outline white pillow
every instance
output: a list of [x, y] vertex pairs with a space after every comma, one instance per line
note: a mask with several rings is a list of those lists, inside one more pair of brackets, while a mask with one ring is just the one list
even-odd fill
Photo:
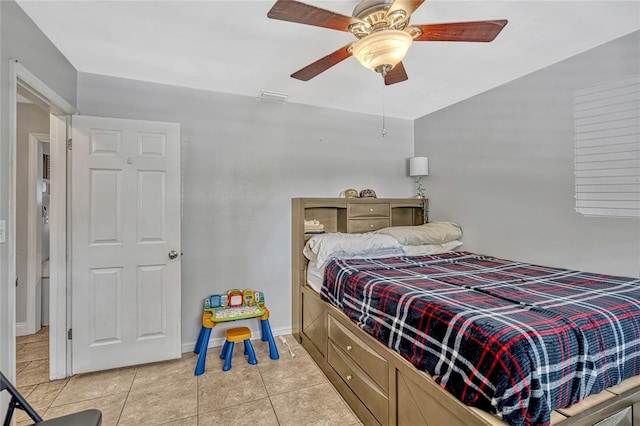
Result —
[[438, 254], [447, 252], [452, 251], [463, 244], [460, 240], [455, 240], [446, 243], [440, 244], [412, 245], [403, 246], [403, 250], [405, 255], [410, 256], [418, 256]]
[[401, 245], [414, 245], [437, 244], [441, 244], [460, 239], [463, 233], [461, 226], [455, 223], [449, 222], [431, 222], [423, 225], [411, 226], [401, 226], [384, 228], [374, 232], [387, 235], [394, 237]]
[[310, 260], [317, 262], [318, 267], [323, 267], [332, 258], [344, 259], [349, 258], [365, 258], [395, 256], [400, 256], [404, 254], [401, 246], [396, 239], [387, 235], [371, 233], [359, 234], [333, 233], [315, 235], [308, 240], [303, 250], [304, 255]]

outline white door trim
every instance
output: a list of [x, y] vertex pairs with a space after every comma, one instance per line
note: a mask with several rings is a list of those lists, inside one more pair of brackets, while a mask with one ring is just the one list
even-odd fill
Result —
[[70, 350], [70, 345], [67, 339], [68, 314], [67, 309], [70, 305], [70, 282], [67, 275], [68, 244], [67, 227], [67, 161], [68, 157], [66, 143], [68, 127], [66, 118], [52, 115], [50, 117], [50, 133], [51, 193], [56, 195], [50, 197], [49, 228], [50, 245], [49, 318], [49, 348], [50, 360], [49, 371], [51, 380], [61, 379], [70, 375], [71, 370]]
[[[0, 364], [9, 366], [9, 370], [4, 372], [10, 380], [15, 381], [15, 363], [16, 359], [15, 332], [16, 323], [15, 318], [16, 241], [15, 236], [16, 201], [16, 167], [17, 129], [16, 125], [17, 111], [17, 92], [18, 86], [28, 91], [49, 106], [52, 114], [70, 115], [76, 113], [76, 108], [68, 102], [15, 60], [10, 60], [9, 85], [9, 106], [8, 110], [9, 126], [9, 156], [10, 160], [9, 171], [9, 197], [7, 229], [7, 240], [9, 256], [8, 273], [3, 285], [7, 286], [1, 293], [8, 294], [0, 312], [0, 335], [8, 337], [6, 345], [1, 345]], [[60, 253], [59, 259], [51, 264], [51, 279], [50, 300], [54, 302], [51, 307], [51, 315], [57, 317], [50, 328], [50, 377], [53, 379], [67, 377], [66, 360], [67, 354], [66, 337], [66, 174], [66, 125], [61, 139], [60, 132], [51, 135], [51, 150], [52, 174], [54, 167], [65, 172], [60, 177], [56, 176], [57, 184], [55, 189], [60, 196], [65, 202], [51, 205], [51, 221], [56, 220], [56, 224], [52, 223], [50, 240], [58, 249], [65, 248]], [[64, 320], [58, 321], [61, 316]], [[61, 346], [60, 341], [65, 342]]]

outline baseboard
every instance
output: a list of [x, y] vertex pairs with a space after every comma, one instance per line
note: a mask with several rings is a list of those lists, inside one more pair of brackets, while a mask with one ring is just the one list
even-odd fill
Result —
[[[272, 328], [272, 332], [274, 336], [284, 335], [288, 335], [292, 333], [292, 327], [282, 327], [280, 328]], [[216, 347], [220, 347], [224, 344], [225, 338], [223, 337], [214, 337], [212, 336], [209, 341], [208, 348]], [[182, 353], [193, 352], [195, 347], [196, 341], [182, 343]], [[261, 338], [260, 330], [256, 329], [251, 329], [252, 335], [252, 340], [257, 340]], [[222, 330], [222, 327], [219, 328]]]
[[16, 336], [23, 336], [31, 334], [34, 334], [29, 331], [28, 323], [26, 322], [17, 322], [16, 325]]

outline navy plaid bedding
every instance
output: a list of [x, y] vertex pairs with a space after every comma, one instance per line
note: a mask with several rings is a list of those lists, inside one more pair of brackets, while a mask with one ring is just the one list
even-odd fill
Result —
[[342, 310], [365, 331], [406, 358], [419, 369], [426, 371], [443, 387], [465, 403], [493, 413], [511, 425], [544, 425], [549, 423], [552, 409], [566, 407], [640, 373], [640, 280], [532, 265], [464, 252], [455, 252], [438, 255], [359, 260], [333, 260], [327, 265], [321, 294], [323, 298]]

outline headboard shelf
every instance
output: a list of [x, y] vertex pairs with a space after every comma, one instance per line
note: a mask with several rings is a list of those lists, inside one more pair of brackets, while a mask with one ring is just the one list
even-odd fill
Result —
[[301, 288], [305, 286], [305, 269], [308, 262], [302, 253], [305, 244], [312, 235], [305, 234], [304, 227], [304, 221], [317, 220], [323, 225], [325, 232], [360, 233], [367, 232], [390, 226], [418, 225], [426, 222], [428, 200], [411, 198], [292, 198], [292, 330], [294, 335], [299, 341], [300, 323], [300, 310]]

